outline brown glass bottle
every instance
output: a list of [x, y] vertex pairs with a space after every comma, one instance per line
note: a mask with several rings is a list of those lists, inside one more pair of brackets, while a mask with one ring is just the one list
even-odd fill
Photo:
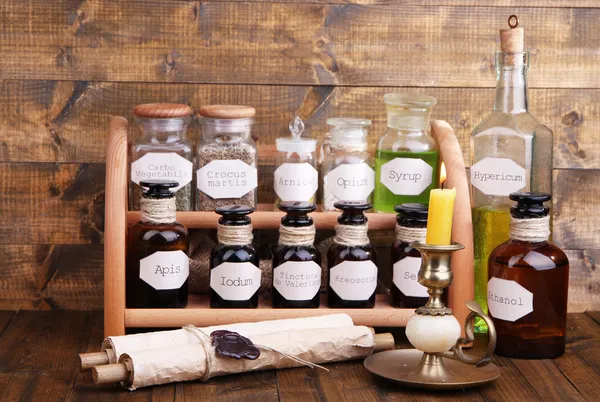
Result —
[[321, 283], [321, 255], [314, 245], [314, 234], [310, 244], [291, 244], [297, 241], [290, 230], [285, 237], [281, 231], [287, 228], [305, 228], [314, 230], [314, 222], [307, 214], [316, 210], [315, 204], [304, 202], [279, 202], [278, 208], [287, 213], [280, 222], [283, 227], [280, 231], [280, 242], [273, 250], [273, 297], [272, 304], [274, 308], [318, 308], [320, 304], [320, 296], [319, 291]]
[[[148, 189], [143, 192], [141, 202], [142, 220], [131, 227], [128, 232], [127, 243], [126, 270], [126, 308], [181, 308], [186, 306], [188, 301], [188, 283], [189, 265], [188, 254], [189, 244], [187, 228], [175, 221], [176, 202], [175, 195], [169, 189], [179, 186], [177, 182], [155, 180], [139, 182], [141, 186]], [[157, 202], [161, 204], [161, 209], [157, 215], [155, 206]]]
[[[549, 209], [542, 204], [552, 198], [548, 193], [511, 193], [510, 199], [517, 202], [516, 206], [511, 207], [511, 240], [497, 247], [490, 255], [488, 267], [488, 308], [497, 332], [496, 354], [516, 358], [537, 359], [558, 357], [564, 353], [567, 311], [567, 300], [569, 273], [569, 262], [563, 251], [552, 243], [546, 240], [532, 241], [517, 240], [523, 236], [515, 232], [515, 220], [548, 218]], [[545, 226], [544, 232], [549, 233], [549, 228]]]
[[[261, 272], [259, 266], [259, 256], [252, 243], [252, 232], [251, 219], [247, 216], [255, 210], [251, 207], [236, 205], [217, 207], [215, 213], [220, 214], [218, 233], [218, 243], [211, 252], [210, 268], [211, 272], [210, 284], [211, 288], [210, 304], [211, 308], [256, 308], [258, 304], [258, 293], [261, 281]], [[225, 231], [232, 229], [246, 239], [236, 244], [231, 236], [227, 236]]]
[[358, 241], [359, 245], [346, 245], [341, 236], [345, 226], [356, 227], [364, 227], [367, 223], [367, 218], [363, 212], [372, 208], [372, 204], [346, 201], [333, 204], [336, 209], [342, 210], [342, 214], [338, 218], [338, 224], [334, 241], [327, 254], [329, 271], [328, 304], [329, 308], [373, 308], [375, 304], [377, 281], [376, 251], [369, 242], [367, 237], [364, 241]]

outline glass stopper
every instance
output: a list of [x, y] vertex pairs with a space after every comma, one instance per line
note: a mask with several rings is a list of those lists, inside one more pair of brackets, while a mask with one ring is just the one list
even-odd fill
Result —
[[289, 129], [292, 135], [293, 139], [297, 140], [300, 139], [305, 127], [305, 125], [301, 118], [298, 116], [296, 116], [293, 121], [289, 124]]

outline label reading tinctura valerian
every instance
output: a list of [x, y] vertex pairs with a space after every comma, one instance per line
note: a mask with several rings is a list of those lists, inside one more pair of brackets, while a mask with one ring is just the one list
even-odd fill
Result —
[[318, 293], [321, 285], [321, 267], [313, 261], [288, 261], [274, 268], [273, 273], [273, 285], [278, 292], [287, 300], [293, 300], [297, 301], [310, 300]]

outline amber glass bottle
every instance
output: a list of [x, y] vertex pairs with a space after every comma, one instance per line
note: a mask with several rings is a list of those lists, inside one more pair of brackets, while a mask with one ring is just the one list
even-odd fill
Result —
[[335, 203], [334, 207], [343, 211], [338, 220], [334, 242], [327, 253], [329, 271], [328, 304], [330, 308], [374, 308], [375, 302], [378, 270], [376, 264], [376, 256], [374, 247], [370, 244], [367, 233], [367, 218], [363, 213], [373, 206], [368, 203], [346, 201]]
[[569, 273], [569, 263], [567, 257], [562, 250], [547, 240], [550, 235], [548, 209], [542, 204], [552, 198], [548, 193], [511, 193], [510, 199], [517, 202], [516, 206], [511, 207], [511, 219], [510, 240], [493, 250], [489, 259], [488, 308], [497, 332], [497, 340], [496, 353], [506, 357], [536, 359], [559, 357], [564, 353], [567, 310], [567, 300]]
[[216, 213], [220, 215], [217, 232], [218, 238], [218, 243], [211, 252], [210, 267], [211, 271], [210, 280], [211, 293], [210, 304], [211, 308], [256, 308], [258, 304], [258, 292], [261, 281], [261, 271], [259, 267], [259, 256], [251, 242], [253, 241], [251, 219], [247, 216], [255, 210], [251, 207], [238, 205], [231, 205], [216, 208]]
[[318, 308], [320, 304], [320, 297], [319, 292], [321, 284], [321, 255], [314, 245], [315, 230], [313, 220], [307, 214], [315, 210], [315, 205], [307, 202], [287, 202], [281, 201], [277, 207], [286, 213], [281, 222], [279, 242], [273, 253], [273, 308]]
[[188, 284], [189, 266], [188, 253], [189, 243], [187, 229], [176, 221], [176, 201], [175, 194], [169, 190], [178, 186], [178, 182], [153, 180], [140, 182], [141, 187], [148, 188], [142, 194], [141, 203], [141, 221], [132, 226], [128, 231], [126, 265], [126, 307], [131, 308], [177, 308], [186, 307], [188, 300]]

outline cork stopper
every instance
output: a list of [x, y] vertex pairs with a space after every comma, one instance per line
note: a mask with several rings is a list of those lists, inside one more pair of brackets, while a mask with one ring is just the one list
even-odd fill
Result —
[[151, 103], [147, 104], [141, 104], [134, 107], [133, 112], [135, 116], [145, 118], [180, 118], [189, 116], [192, 112], [190, 106], [184, 104], [168, 103]]
[[254, 108], [249, 106], [237, 105], [208, 105], [200, 108], [199, 112], [201, 116], [206, 117], [221, 119], [234, 119], [249, 118], [254, 116], [256, 112]]
[[524, 29], [518, 27], [519, 23], [518, 17], [515, 15], [511, 15], [508, 20], [509, 29], [501, 29], [500, 33], [501, 51], [505, 53], [519, 53], [523, 52], [524, 46]]

